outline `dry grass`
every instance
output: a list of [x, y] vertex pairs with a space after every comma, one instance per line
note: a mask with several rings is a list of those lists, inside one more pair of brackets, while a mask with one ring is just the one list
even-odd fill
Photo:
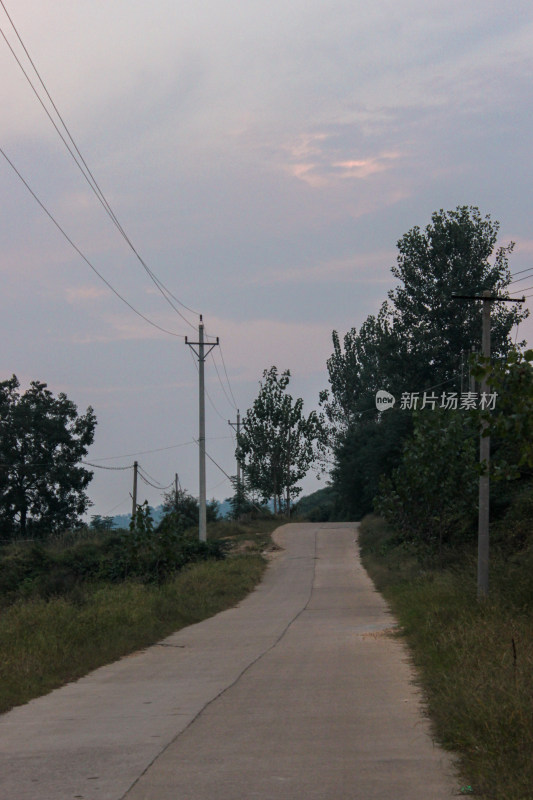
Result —
[[0, 713], [52, 690], [126, 654], [150, 645], [182, 627], [201, 620], [235, 604], [249, 592], [261, 578], [266, 562], [258, 555], [249, 555], [216, 562], [210, 561], [192, 565], [181, 572], [171, 581], [160, 586], [129, 582], [116, 585], [86, 585], [73, 596], [44, 599], [21, 600], [4, 609], [0, 618]]
[[380, 520], [371, 517], [363, 524], [360, 542], [365, 566], [389, 602], [402, 627], [418, 670], [436, 737], [445, 747], [457, 754], [465, 785], [471, 786], [475, 796], [489, 800], [531, 800], [533, 793], [533, 609], [531, 602], [532, 576], [527, 552], [514, 561], [493, 551], [490, 600], [480, 603], [476, 600], [475, 559], [467, 554], [444, 570], [421, 569], [406, 549], [391, 546], [391, 534]]

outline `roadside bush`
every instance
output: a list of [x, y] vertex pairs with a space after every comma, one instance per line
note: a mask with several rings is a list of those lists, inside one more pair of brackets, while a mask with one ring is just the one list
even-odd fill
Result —
[[441, 555], [444, 546], [463, 540], [473, 534], [478, 486], [477, 447], [476, 421], [465, 412], [436, 409], [416, 414], [413, 436], [406, 441], [400, 463], [389, 478], [381, 479], [380, 493], [375, 502], [376, 508], [395, 529], [397, 541], [412, 545], [422, 556]]
[[141, 507], [137, 515], [136, 526], [128, 531], [101, 532], [91, 540], [83, 540], [64, 548], [43, 543], [8, 545], [0, 549], [0, 601], [8, 604], [20, 598], [40, 598], [45, 600], [55, 597], [76, 595], [82, 597], [84, 584], [104, 582], [119, 583], [128, 580], [162, 584], [189, 564], [212, 559], [219, 560], [225, 557], [228, 546], [222, 541], [201, 542], [188, 536], [178, 527], [166, 526], [154, 532], [148, 507]]

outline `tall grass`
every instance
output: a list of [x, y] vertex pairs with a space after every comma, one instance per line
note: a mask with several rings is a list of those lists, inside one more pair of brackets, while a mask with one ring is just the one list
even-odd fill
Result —
[[233, 605], [245, 596], [260, 579], [266, 562], [258, 554], [231, 558], [224, 561], [208, 561], [188, 566], [172, 580], [162, 585], [127, 582], [119, 584], [85, 585], [65, 597], [39, 598], [18, 601], [2, 610], [0, 618], [0, 712], [47, 692], [123, 655], [148, 646], [182, 627], [201, 620]]
[[466, 551], [449, 560], [446, 569], [422, 567], [405, 546], [395, 546], [392, 532], [378, 518], [367, 518], [361, 526], [360, 543], [363, 562], [399, 620], [417, 668], [436, 738], [448, 749], [456, 753], [465, 784], [478, 797], [490, 800], [532, 800], [533, 792], [533, 620], [531, 550], [527, 547], [515, 559], [493, 549], [491, 569], [491, 591], [488, 601], [477, 602], [475, 553]]

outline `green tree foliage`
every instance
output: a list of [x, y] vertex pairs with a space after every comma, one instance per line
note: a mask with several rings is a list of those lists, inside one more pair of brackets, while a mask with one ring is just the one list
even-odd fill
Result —
[[113, 529], [115, 525], [113, 517], [109, 516], [103, 516], [96, 514], [98, 515], [91, 515], [90, 528], [97, 531], [109, 531]]
[[241, 519], [245, 517], [255, 518], [260, 515], [265, 513], [269, 513], [267, 508], [262, 508], [253, 502], [250, 496], [251, 492], [248, 482], [242, 478], [239, 482], [233, 477], [234, 495], [226, 500], [230, 503], [231, 510], [230, 515], [232, 519], [237, 520]]
[[362, 417], [360, 423], [350, 425], [340, 435], [336, 453], [336, 461], [331, 474], [332, 480], [336, 493], [336, 517], [343, 519], [359, 520], [373, 509], [374, 498], [377, 492], [381, 476], [388, 475], [399, 462], [402, 454], [404, 440], [413, 430], [412, 417], [409, 412], [398, 409], [391, 409], [383, 413], [381, 419], [373, 416]]
[[[460, 390], [461, 366], [471, 349], [481, 349], [481, 316], [478, 304], [452, 300], [452, 294], [478, 294], [487, 289], [504, 296], [511, 279], [507, 261], [514, 244], [496, 248], [499, 223], [481, 215], [476, 207], [461, 206], [452, 211], [436, 211], [423, 231], [416, 225], [399, 240], [397, 262], [391, 271], [398, 282], [376, 316], [369, 316], [358, 331], [353, 327], [345, 336], [342, 344], [337, 331], [333, 332], [333, 353], [328, 362], [330, 389], [321, 393], [321, 402], [329, 423], [329, 438], [335, 454], [334, 484], [346, 513], [360, 515], [371, 510], [371, 499], [377, 492], [379, 474], [389, 472], [398, 462], [401, 439], [410, 429], [390, 410], [380, 414], [375, 407], [375, 392], [380, 389], [388, 390], [398, 399], [402, 392], [419, 392], [442, 385], [448, 390]], [[492, 350], [496, 357], [504, 356], [510, 349], [510, 332], [513, 326], [527, 316], [527, 312], [501, 304], [494, 310], [492, 330]]]
[[90, 406], [84, 415], [79, 415], [76, 407], [63, 392], [55, 398], [45, 384], [34, 380], [26, 392], [20, 394], [18, 378], [14, 377], [0, 383], [0, 528], [4, 538], [30, 535], [34, 537], [42, 537], [77, 524], [89, 505], [86, 489], [92, 477], [92, 473], [78, 464], [93, 441], [96, 418]]
[[[164, 516], [160, 523], [159, 527], [167, 528], [169, 529], [173, 527], [182, 530], [199, 525], [199, 501], [183, 488], [173, 489], [163, 495], [163, 506]], [[207, 522], [212, 522], [218, 519], [218, 502], [214, 499], [206, 503], [206, 518]]]
[[494, 477], [508, 479], [517, 478], [524, 474], [530, 475], [533, 468], [533, 350], [529, 349], [523, 352], [513, 348], [505, 359], [494, 362], [479, 357], [473, 374], [480, 380], [483, 376], [488, 380], [491, 392], [497, 392], [497, 401], [494, 411], [481, 411], [481, 416], [487, 424], [487, 431], [497, 446], [496, 458], [492, 461]]
[[317, 448], [322, 443], [324, 435], [322, 421], [314, 410], [306, 418], [303, 413], [303, 400], [299, 398], [295, 400], [286, 392], [290, 379], [290, 370], [279, 374], [276, 366], [264, 371], [258, 396], [244, 417], [238, 439], [237, 457], [243, 466], [248, 484], [252, 489], [257, 490], [265, 503], [273, 497], [275, 514], [281, 510], [287, 491], [291, 497], [296, 497], [301, 490], [297, 484], [305, 475], [317, 457]]
[[[452, 292], [463, 294], [481, 294], [485, 289], [504, 297], [511, 280], [508, 259], [514, 248], [514, 242], [496, 248], [500, 224], [488, 215], [483, 218], [476, 207], [463, 206], [448, 212], [441, 210], [433, 214], [431, 223], [422, 231], [415, 226], [399, 240], [397, 263], [391, 271], [400, 284], [388, 294], [392, 305], [391, 322], [402, 348], [402, 353], [409, 356], [409, 373], [424, 386], [457, 378], [461, 351], [480, 350], [481, 316], [478, 304], [450, 300]], [[491, 324], [492, 352], [497, 357], [505, 355], [510, 349], [509, 334], [513, 326], [528, 315], [526, 311], [500, 304], [494, 307]]]
[[376, 507], [392, 525], [402, 541], [408, 542], [424, 552], [441, 551], [443, 545], [450, 543], [455, 535], [476, 515], [476, 502], [478, 487], [477, 446], [478, 425], [475, 413], [435, 409], [415, 413], [414, 433], [405, 442], [400, 462], [389, 477], [383, 477]]

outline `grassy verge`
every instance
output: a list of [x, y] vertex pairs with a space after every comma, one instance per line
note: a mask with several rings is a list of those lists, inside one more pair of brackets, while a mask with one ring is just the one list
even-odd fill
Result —
[[417, 668], [437, 741], [457, 755], [466, 793], [488, 800], [531, 800], [533, 793], [533, 655], [532, 551], [523, 551], [519, 558], [511, 559], [496, 551], [492, 553], [491, 598], [481, 604], [476, 601], [476, 567], [474, 554], [466, 552], [458, 559], [451, 560], [446, 568], [421, 568], [419, 561], [403, 547], [395, 546], [392, 533], [381, 519], [370, 517], [361, 523], [360, 542], [363, 563], [400, 622]]
[[232, 542], [234, 555], [220, 561], [205, 561], [190, 565], [162, 585], [129, 581], [117, 584], [85, 582], [63, 596], [22, 598], [2, 608], [0, 619], [0, 713], [80, 677], [92, 670], [134, 651], [148, 646], [182, 627], [202, 620], [235, 604], [253, 589], [262, 576], [266, 563], [261, 553], [270, 543], [269, 531], [280, 524], [268, 521], [232, 528], [230, 523], [209, 532], [212, 538], [223, 536]]

